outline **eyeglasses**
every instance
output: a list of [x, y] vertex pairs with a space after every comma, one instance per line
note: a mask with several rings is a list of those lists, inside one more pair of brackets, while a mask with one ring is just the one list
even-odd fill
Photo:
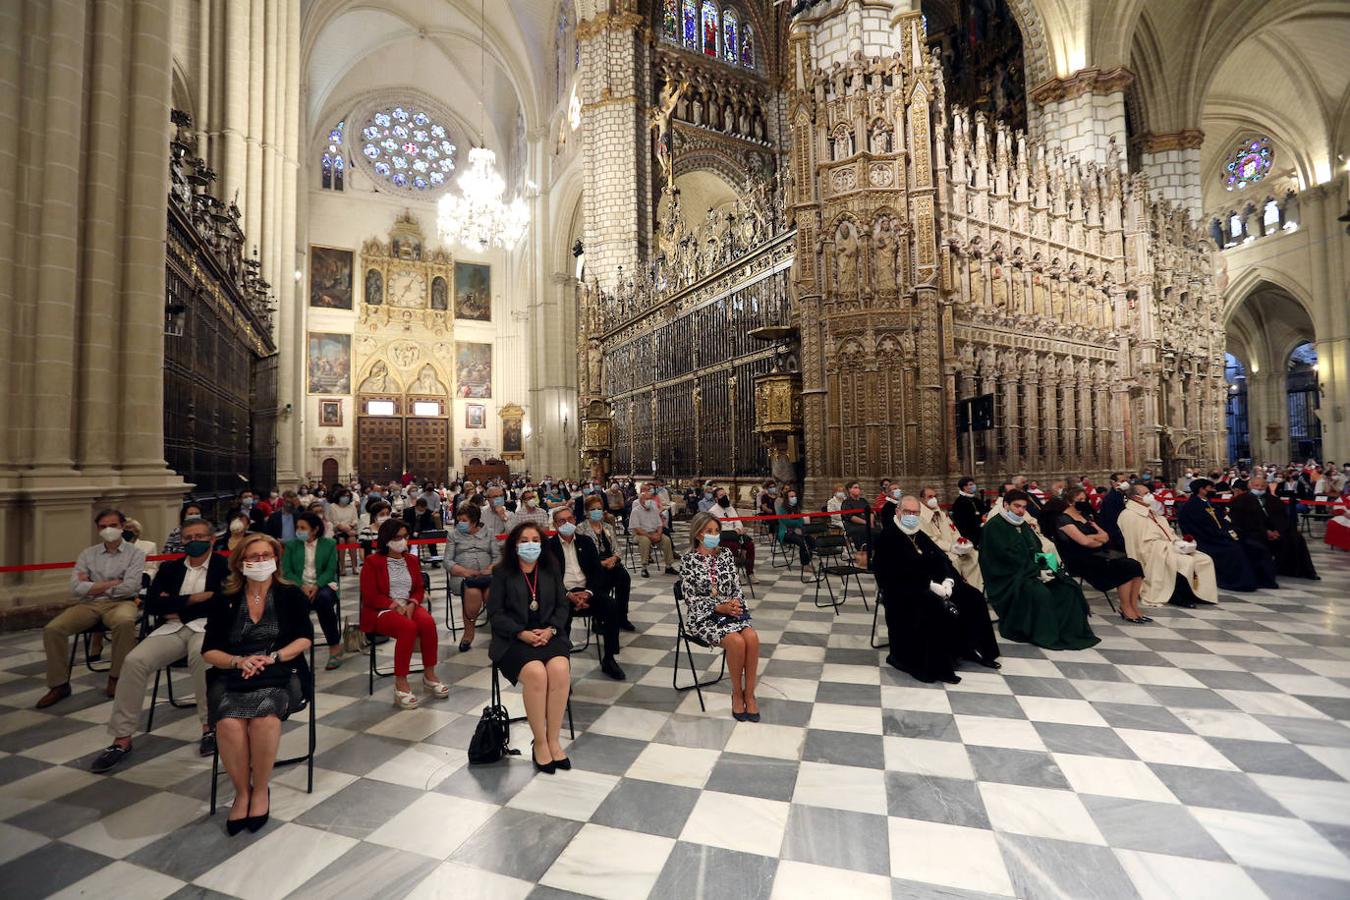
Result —
[[272, 561], [275, 559], [275, 555], [271, 553], [267, 553], [263, 554], [254, 554], [243, 557], [243, 561], [248, 562], [259, 562]]

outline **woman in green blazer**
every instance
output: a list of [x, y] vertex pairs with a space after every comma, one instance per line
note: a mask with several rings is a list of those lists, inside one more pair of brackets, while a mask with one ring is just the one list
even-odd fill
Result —
[[295, 538], [285, 543], [281, 567], [283, 577], [288, 581], [301, 587], [312, 608], [317, 614], [329, 651], [326, 669], [337, 669], [343, 661], [341, 642], [342, 636], [338, 592], [338, 555], [336, 541], [324, 536], [324, 524], [322, 518], [307, 511], [296, 517]]

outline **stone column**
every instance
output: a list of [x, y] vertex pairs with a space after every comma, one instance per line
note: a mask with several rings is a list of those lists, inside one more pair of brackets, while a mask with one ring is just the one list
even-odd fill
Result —
[[1106, 71], [1093, 67], [1045, 81], [1029, 90], [1027, 95], [1030, 106], [1029, 129], [1031, 137], [1044, 142], [1049, 150], [1058, 147], [1067, 156], [1076, 156], [1082, 164], [1092, 161], [1105, 165], [1110, 157], [1113, 139], [1122, 164], [1126, 147], [1125, 92], [1134, 79], [1134, 74], [1122, 66]]
[[1139, 138], [1141, 151], [1141, 171], [1148, 176], [1151, 192], [1182, 207], [1190, 216], [1192, 224], [1203, 225], [1200, 221], [1203, 211], [1200, 159], [1200, 150], [1205, 134], [1196, 128], [1166, 134], [1145, 134]]

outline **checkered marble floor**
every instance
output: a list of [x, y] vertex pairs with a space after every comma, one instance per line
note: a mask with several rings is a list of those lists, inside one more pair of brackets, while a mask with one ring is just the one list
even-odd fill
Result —
[[[1085, 652], [1052, 652], [1004, 642], [1002, 671], [967, 670], [960, 685], [924, 686], [880, 663], [884, 654], [867, 647], [872, 617], [854, 597], [840, 616], [814, 608], [809, 590], [764, 558], [752, 611], [763, 641], [762, 723], [734, 723], [725, 684], [706, 692], [706, 714], [693, 694], [671, 690], [675, 627], [669, 576], [636, 577], [632, 617], [640, 633], [624, 636], [622, 684], [600, 675], [593, 655], [574, 655], [574, 771], [535, 777], [526, 755], [491, 767], [468, 767], [465, 750], [490, 687], [484, 639], [460, 655], [445, 634], [441, 676], [454, 686], [449, 701], [398, 712], [386, 678], [368, 698], [364, 659], [318, 675], [315, 791], [305, 793], [303, 766], [279, 771], [272, 792], [272, 823], [258, 835], [225, 836], [222, 812], [208, 818], [209, 760], [196, 756], [196, 717], [161, 703], [152, 735], [137, 735], [134, 755], [110, 776], [90, 775], [87, 765], [108, 740], [104, 676], [78, 670], [74, 696], [46, 712], [30, 708], [43, 691], [41, 644], [35, 631], [0, 638], [0, 886], [5, 897], [169, 897], [742, 898], [1001, 897], [1346, 898], [1350, 888], [1350, 555], [1332, 553], [1312, 539], [1322, 582], [1285, 581], [1285, 590], [1224, 598], [1219, 609], [1157, 611], [1155, 625], [1140, 627], [1113, 620], [1099, 594], [1092, 599], [1100, 645]], [[303, 752], [307, 722], [298, 716], [287, 723], [282, 754]], [[528, 729], [521, 723], [512, 734], [528, 755]]]

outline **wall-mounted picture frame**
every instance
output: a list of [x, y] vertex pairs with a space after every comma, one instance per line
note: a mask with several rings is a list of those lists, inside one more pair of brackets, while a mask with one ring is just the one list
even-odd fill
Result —
[[486, 409], [485, 405], [471, 403], [466, 405], [466, 416], [465, 427], [468, 429], [484, 429], [486, 426], [485, 422], [486, 416]]
[[319, 404], [319, 426], [324, 427], [341, 427], [343, 423], [342, 412], [342, 401], [338, 399], [320, 399]]
[[320, 332], [310, 332], [308, 336], [307, 387], [309, 394], [348, 394], [351, 390], [351, 334]]
[[351, 310], [353, 306], [352, 288], [353, 254], [352, 250], [310, 245], [310, 294], [309, 303], [312, 308]]

